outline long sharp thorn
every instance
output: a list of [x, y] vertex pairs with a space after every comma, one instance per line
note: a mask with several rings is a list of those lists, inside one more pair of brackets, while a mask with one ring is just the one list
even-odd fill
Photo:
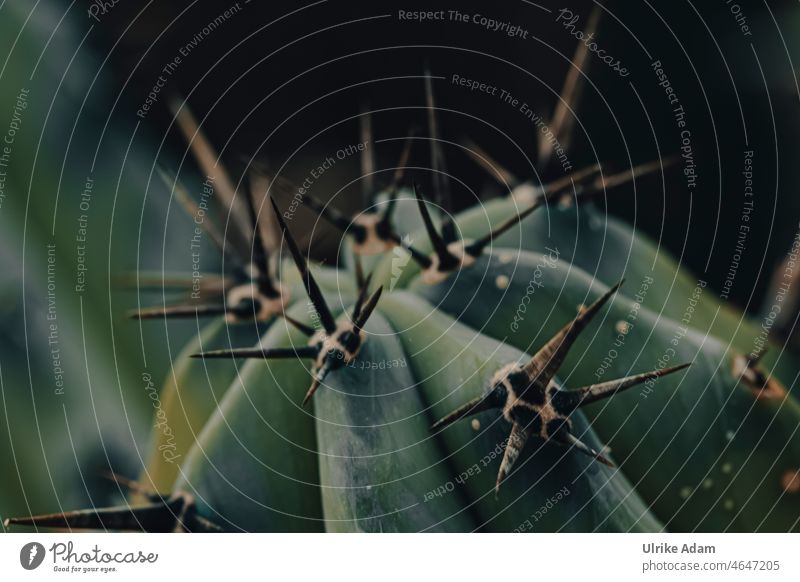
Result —
[[355, 319], [359, 315], [366, 300], [372, 278], [372, 273], [365, 279], [367, 280], [363, 280], [359, 286], [359, 293], [355, 304], [352, 313], [352, 318]]
[[[166, 187], [173, 193], [175, 198], [183, 208], [189, 218], [193, 220], [197, 219], [199, 211], [199, 207], [195, 201], [191, 198], [186, 188], [178, 181], [176, 176], [170, 174], [163, 168], [158, 165], [157, 170]], [[210, 221], [205, 220], [201, 222], [201, 226], [206, 233], [215, 245], [220, 251], [225, 252], [225, 244], [222, 236]]]
[[240, 233], [247, 232], [248, 225], [246, 212], [236, 198], [236, 190], [232, 181], [224, 167], [220, 162], [218, 154], [206, 136], [186, 103], [181, 99], [176, 98], [169, 101], [169, 106], [177, 124], [204, 174], [212, 179], [217, 196], [212, 197], [222, 202], [223, 216], [229, 213], [235, 226], [226, 229], [226, 236], [230, 236], [231, 243], [236, 244], [240, 252], [247, 252], [247, 242]]
[[85, 530], [112, 530], [158, 532], [170, 532], [174, 529], [185, 502], [180, 498], [172, 500], [155, 502], [138, 506], [121, 506], [96, 509], [80, 510], [34, 516], [5, 519], [5, 526], [14, 525], [50, 528]]
[[129, 318], [140, 320], [171, 318], [191, 318], [227, 314], [232, 309], [226, 309], [225, 305], [219, 304], [180, 304], [182, 305], [161, 306], [146, 308], [134, 311], [129, 314]]
[[434, 249], [440, 260], [443, 265], [453, 261], [456, 259], [450, 253], [447, 248], [447, 244], [437, 231], [427, 208], [426, 202], [422, 196], [419, 185], [414, 185], [414, 191], [420, 212], [428, 235]]
[[[440, 141], [431, 73], [426, 65], [425, 74], [425, 93], [429, 132], [434, 189], [439, 205], [447, 211], [452, 210], [450, 184], [445, 160]], [[455, 225], [448, 218], [442, 221], [442, 235], [445, 241], [452, 242], [456, 239]]]
[[357, 333], [361, 330], [374, 310], [380, 298], [383, 291], [383, 285], [375, 291], [367, 302], [354, 319], [353, 324], [354, 331]]
[[258, 211], [253, 193], [251, 189], [246, 189], [246, 199], [251, 228], [252, 251], [253, 261], [259, 272], [259, 288], [267, 297], [277, 297], [278, 293], [271, 279], [270, 273], [269, 256], [269, 252], [263, 240], [258, 218]]
[[387, 192], [388, 199], [385, 208], [381, 217], [381, 222], [388, 225], [395, 209], [397, 200], [396, 195], [400, 184], [405, 174], [413, 143], [416, 130], [412, 129], [405, 141], [401, 155], [394, 173], [392, 182]]
[[316, 392], [332, 369], [331, 363], [326, 359], [322, 366], [315, 374], [312, 383], [303, 400], [302, 405], [305, 406]]
[[663, 168], [665, 169], [673, 165], [678, 160], [677, 155], [672, 157], [644, 163], [636, 166], [629, 170], [605, 178], [599, 176], [586, 193], [587, 195], [611, 189], [659, 171]]
[[526, 443], [530, 435], [530, 431], [520, 424], [515, 422], [512, 427], [512, 430], [507, 443], [496, 481], [495, 494], [498, 497], [501, 484], [510, 473]]
[[360, 255], [354, 253], [353, 257], [355, 269], [355, 275], [356, 285], [358, 289], [362, 289], [365, 283], [365, 279], [362, 261], [361, 260]]
[[543, 204], [541, 201], [538, 200], [520, 213], [504, 222], [504, 223], [480, 239], [470, 244], [465, 247], [465, 252], [473, 257], [478, 257], [482, 253], [486, 246], [509, 230], [520, 222]]
[[459, 420], [494, 408], [498, 408], [502, 406], [502, 401], [498, 401], [497, 394], [493, 391], [489, 393], [475, 398], [468, 402], [434, 423], [429, 430], [434, 431], [443, 428]]
[[392, 182], [391, 191], [396, 191], [405, 174], [413, 145], [414, 140], [416, 133], [416, 129], [412, 128], [409, 133], [404, 142], [403, 148], [394, 173]]
[[[163, 274], [159, 272], [146, 272], [124, 273], [114, 277], [112, 284], [116, 287], [127, 289], [137, 289], [143, 292], [157, 291], [162, 292], [169, 292], [189, 291], [195, 289], [191, 274]], [[225, 277], [209, 273], [203, 273], [200, 285], [200, 292], [206, 294], [221, 294], [231, 281]]]
[[572, 321], [567, 324], [539, 350], [524, 368], [535, 384], [545, 388], [553, 378], [564, 361], [568, 352], [577, 338], [601, 308], [619, 288], [624, 281], [620, 281], [590, 306], [583, 309]]
[[588, 179], [594, 177], [600, 173], [602, 164], [596, 163], [581, 169], [561, 178], [544, 185], [544, 194], [547, 199], [553, 199], [557, 195], [563, 192], [574, 184], [579, 185]]
[[[589, 52], [588, 44], [583, 42], [578, 45], [568, 72], [555, 110], [550, 125], [551, 130], [556, 140], [545, 139], [540, 136], [538, 161], [543, 168], [551, 160], [554, 144], [558, 143], [564, 150], [568, 149], [575, 122], [576, 111], [584, 83], [584, 69], [588, 68], [589, 62], [588, 58]], [[602, 11], [601, 6], [595, 6], [589, 18], [584, 35], [595, 34]]]
[[[248, 180], [250, 195], [257, 201], [256, 207], [263, 207], [264, 200], [270, 191], [287, 191], [294, 187], [284, 180], [282, 184], [262, 167], [251, 163], [248, 173]], [[277, 223], [270, 212], [261, 213], [259, 222], [262, 237], [269, 256], [278, 249], [280, 242], [280, 237]]]
[[313, 336], [316, 332], [315, 329], [310, 326], [306, 325], [284, 313], [283, 312], [282, 316], [287, 322], [300, 331], [305, 335], [309, 337]]
[[478, 145], [473, 140], [465, 139], [462, 144], [469, 158], [484, 170], [502, 186], [510, 190], [520, 183], [518, 178], [509, 170], [503, 166], [486, 151]]
[[139, 482], [119, 474], [111, 470], [100, 470], [100, 476], [105, 479], [114, 483], [119, 486], [144, 497], [151, 501], [162, 500], [165, 496], [153, 491], [149, 489]]
[[446, 244], [456, 241], [458, 237], [457, 236], [456, 227], [451, 217], [446, 215], [442, 218], [441, 225], [442, 237]]
[[615, 466], [610, 460], [581, 441], [569, 432], [565, 432], [563, 435], [559, 435], [555, 440], [561, 444], [568, 447], [573, 447], [578, 451], [591, 457], [605, 465], [611, 467]]
[[360, 228], [360, 225], [354, 224], [342, 213], [337, 210], [329, 204], [324, 203], [315, 197], [306, 193], [301, 196], [302, 201], [317, 214], [322, 217], [338, 229], [343, 232]]
[[429, 257], [426, 256], [422, 253], [409, 245], [405, 248], [410, 252], [412, 258], [421, 268], [426, 269], [430, 268], [433, 264]]
[[294, 260], [303, 280], [307, 293], [319, 316], [325, 330], [329, 334], [336, 332], [336, 322], [330, 310], [327, 305], [320, 289], [310, 272], [305, 258], [299, 249], [282, 217], [278, 208], [274, 200], [270, 199], [280, 227]]
[[317, 356], [319, 352], [317, 348], [312, 346], [297, 346], [299, 347], [275, 348], [244, 348], [228, 350], [215, 350], [193, 354], [189, 357], [203, 359], [281, 359], [304, 358], [313, 358]]
[[566, 396], [568, 400], [575, 408], [589, 404], [606, 398], [645, 382], [677, 372], [686, 368], [692, 364], [686, 363], [681, 365], [629, 376], [624, 378], [608, 381], [579, 388], [573, 391], [562, 392], [558, 393]]

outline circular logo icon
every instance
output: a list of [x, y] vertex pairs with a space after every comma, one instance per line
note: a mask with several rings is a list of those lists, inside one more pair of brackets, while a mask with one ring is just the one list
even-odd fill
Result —
[[20, 562], [23, 568], [27, 570], [33, 570], [40, 566], [45, 557], [45, 549], [43, 545], [37, 542], [30, 542], [23, 546], [20, 552]]

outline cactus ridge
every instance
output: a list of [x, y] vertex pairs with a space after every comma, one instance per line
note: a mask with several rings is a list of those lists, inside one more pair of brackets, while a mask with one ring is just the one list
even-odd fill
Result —
[[313, 368], [314, 372], [312, 383], [303, 400], [305, 406], [325, 380], [329, 373], [351, 363], [357, 355], [365, 339], [363, 327], [375, 309], [382, 293], [382, 285], [367, 298], [372, 275], [366, 277], [360, 276], [362, 284], [350, 319], [337, 322], [327, 304], [320, 288], [310, 271], [306, 260], [289, 230], [275, 202], [271, 199], [273, 209], [296, 266], [302, 278], [309, 297], [321, 321], [323, 329], [316, 331], [288, 316], [286, 320], [310, 337], [308, 346], [298, 347], [262, 349], [258, 348], [240, 348], [229, 350], [218, 350], [192, 355], [199, 358], [260, 358], [265, 359], [298, 358], [310, 358], [314, 360]]
[[497, 477], [496, 494], [503, 480], [507, 477], [529, 438], [534, 436], [576, 449], [609, 466], [613, 463], [572, 435], [569, 415], [581, 406], [609, 397], [616, 393], [647, 381], [685, 369], [689, 364], [665, 368], [572, 390], [563, 390], [554, 383], [555, 377], [576, 339], [602, 307], [621, 286], [620, 282], [587, 308], [581, 309], [580, 313], [547, 342], [524, 366], [514, 362], [500, 369], [493, 378], [488, 392], [470, 401], [435, 423], [430, 429], [439, 430], [458, 420], [494, 408], [502, 408], [504, 418], [513, 425]]

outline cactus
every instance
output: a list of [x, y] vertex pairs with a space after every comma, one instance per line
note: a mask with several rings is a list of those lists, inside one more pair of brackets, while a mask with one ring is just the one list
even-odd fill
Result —
[[[800, 451], [795, 436], [800, 424], [800, 407], [790, 391], [799, 363], [790, 353], [772, 356], [754, 343], [758, 325], [698, 290], [698, 282], [635, 230], [598, 212], [592, 197], [664, 166], [650, 163], [610, 177], [596, 165], [538, 186], [520, 181], [477, 147], [472, 156], [511, 187], [509, 195], [443, 219], [431, 211], [419, 185], [402, 186], [415, 133], [408, 136], [391, 183], [364, 212], [351, 219], [305, 192], [300, 199], [347, 237], [349, 271], [311, 264], [273, 196], [238, 191], [185, 105], [175, 101], [171, 107], [200, 167], [218, 184], [218, 213], [232, 222], [224, 230], [205, 217], [203, 231], [225, 259], [226, 273], [208, 275], [191, 299], [136, 309], [135, 320], [214, 317], [181, 352], [162, 389], [148, 461], [136, 481], [116, 475], [111, 477], [130, 492], [128, 503], [113, 507], [13, 518], [6, 525], [18, 527], [206, 532], [427, 531], [796, 531], [800, 525]], [[439, 145], [431, 76], [425, 75], [427, 117], [437, 206], [452, 210], [443, 154]], [[161, 172], [171, 192], [191, 216], [198, 216], [198, 204], [170, 173]], [[553, 117], [556, 131], [569, 133], [565, 110], [578, 94], [574, 77]], [[603, 253], [594, 223], [605, 221]], [[375, 163], [366, 152], [361, 164], [366, 176]], [[192, 287], [178, 280], [178, 292]], [[552, 155], [544, 143], [539, 154]]]

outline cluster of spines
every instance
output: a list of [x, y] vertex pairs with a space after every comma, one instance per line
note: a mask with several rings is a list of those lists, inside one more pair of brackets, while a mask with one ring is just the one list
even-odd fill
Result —
[[496, 481], [496, 492], [509, 473], [530, 437], [538, 437], [565, 446], [569, 446], [610, 466], [610, 461], [584, 443], [571, 432], [570, 415], [578, 408], [611, 396], [641, 383], [685, 369], [689, 364], [655, 370], [568, 391], [559, 388], [553, 380], [574, 343], [601, 308], [621, 286], [621, 281], [588, 307], [581, 309], [577, 316], [563, 327], [525, 364], [512, 363], [499, 370], [486, 393], [466, 403], [434, 424], [431, 430], [438, 430], [460, 419], [492, 409], [501, 409], [504, 417], [512, 426]]

